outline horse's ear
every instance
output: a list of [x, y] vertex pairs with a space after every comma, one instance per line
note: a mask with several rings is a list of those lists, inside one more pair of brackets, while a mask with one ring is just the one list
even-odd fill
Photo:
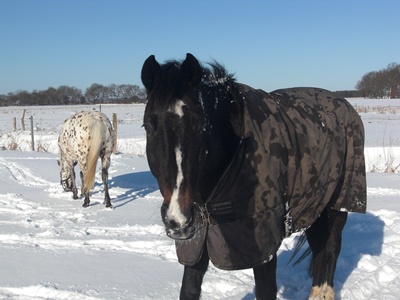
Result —
[[143, 84], [148, 92], [150, 92], [154, 87], [156, 83], [160, 78], [161, 74], [161, 68], [159, 64], [156, 60], [154, 55], [150, 55], [146, 60], [143, 65], [141, 73], [141, 79]]
[[200, 83], [202, 75], [202, 69], [199, 62], [198, 61], [192, 54], [188, 53], [187, 53], [185, 61], [182, 63], [181, 68], [181, 73], [182, 79], [183, 79], [189, 84], [193, 86], [197, 86]]

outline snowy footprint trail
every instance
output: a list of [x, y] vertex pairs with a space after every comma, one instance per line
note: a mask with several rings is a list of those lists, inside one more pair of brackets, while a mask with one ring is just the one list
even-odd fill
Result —
[[[106, 209], [102, 204], [104, 195], [99, 167], [91, 198], [92, 202], [89, 208], [82, 208], [82, 199], [73, 200], [71, 194], [63, 191], [59, 183], [59, 171], [54, 153], [0, 152], [0, 299], [81, 299], [85, 300], [102, 299], [178, 299], [183, 268], [177, 261], [174, 242], [166, 236], [160, 218], [160, 207], [162, 200], [156, 182], [149, 172], [145, 158], [117, 155], [113, 156], [109, 179], [110, 193], [114, 209]], [[368, 189], [369, 210], [366, 215], [350, 214], [343, 236], [343, 244], [335, 279], [336, 299], [396, 299], [400, 293], [400, 279], [398, 275], [400, 268], [400, 205], [395, 206], [400, 198], [399, 176], [384, 174], [368, 174], [371, 183]], [[255, 298], [252, 270], [221, 271], [211, 265], [203, 283], [203, 299], [242, 299], [249, 300]], [[295, 266], [288, 263], [299, 235], [294, 235], [284, 240], [278, 254], [278, 299], [307, 299], [311, 284], [307, 274], [307, 260]]]
[[19, 163], [9, 161], [9, 160], [0, 157], [0, 166], [8, 170], [12, 177], [18, 182], [23, 185], [30, 186], [40, 187], [44, 187], [49, 185], [52, 184], [48, 181], [36, 176], [32, 174], [31, 170], [30, 170]]
[[39, 285], [37, 286], [31, 286], [20, 288], [14, 288], [10, 287], [6, 288], [0, 288], [0, 295], [1, 295], [9, 299], [30, 300], [34, 297], [34, 299], [48, 299], [71, 300], [95, 300], [99, 298], [94, 297], [86, 296], [76, 292], [61, 291], [56, 288], [52, 287], [47, 287]]
[[[70, 193], [65, 193], [58, 182], [59, 178], [58, 167], [54, 165], [53, 159], [44, 159], [41, 163], [42, 170], [26, 167], [28, 160], [22, 157], [0, 157], [0, 168], [3, 182], [2, 186], [11, 187], [12, 192], [4, 192], [4, 188], [0, 190], [0, 251], [8, 253], [18, 253], [23, 256], [28, 256], [31, 252], [49, 255], [50, 257], [64, 255], [81, 256], [102, 256], [104, 252], [111, 253], [132, 253], [158, 261], [168, 260], [176, 261], [173, 242], [165, 236], [163, 227], [157, 223], [159, 217], [150, 206], [150, 215], [144, 202], [158, 202], [160, 196], [156, 193], [147, 199], [139, 199], [140, 195], [146, 196], [155, 190], [151, 182], [145, 187], [139, 184], [136, 188], [124, 188], [133, 184], [122, 183], [123, 188], [118, 186], [118, 172], [113, 172], [115, 176], [110, 176], [110, 193], [116, 209], [112, 210], [104, 208], [102, 204], [103, 194], [100, 174], [96, 175], [97, 184], [92, 192], [93, 196], [91, 206], [87, 209], [81, 208], [82, 200], [72, 200]], [[35, 295], [39, 299], [85, 299], [83, 294], [72, 291], [62, 290], [49, 280], [40, 284], [32, 280], [32, 285], [21, 287], [8, 287], [0, 283], [0, 298], [13, 296], [19, 299], [25, 297], [32, 299], [28, 294]], [[135, 223], [135, 213], [140, 215], [140, 221], [146, 220], [146, 224]], [[132, 168], [118, 161], [116, 156], [114, 166]], [[135, 208], [130, 207], [126, 204], [135, 201], [142, 201]], [[0, 279], [6, 278], [7, 274], [0, 271]], [[59, 263], [50, 261], [50, 265]], [[23, 262], [29, 258], [22, 258]], [[86, 299], [92, 299], [89, 295]]]

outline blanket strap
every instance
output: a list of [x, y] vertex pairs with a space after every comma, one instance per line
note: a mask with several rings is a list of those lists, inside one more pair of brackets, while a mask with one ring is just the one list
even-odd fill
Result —
[[210, 214], [208, 211], [206, 206], [201, 205], [198, 203], [194, 203], [199, 212], [202, 221], [202, 225], [207, 227], [211, 225]]
[[198, 210], [202, 219], [203, 225], [210, 226], [214, 225], [222, 221], [222, 222], [231, 221], [234, 217], [234, 213], [232, 200], [227, 200], [222, 197], [217, 197], [217, 196], [221, 189], [226, 183], [226, 179], [228, 175], [232, 170], [233, 165], [241, 151], [241, 149], [244, 145], [244, 141], [245, 140], [241, 139], [238, 144], [235, 153], [232, 158], [229, 164], [222, 175], [219, 179], [204, 204], [196, 203], [195, 202], [195, 206]]

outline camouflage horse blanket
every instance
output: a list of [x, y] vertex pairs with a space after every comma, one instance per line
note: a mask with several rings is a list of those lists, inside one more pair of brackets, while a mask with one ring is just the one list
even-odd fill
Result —
[[364, 154], [364, 128], [359, 115], [347, 101], [328, 91], [314, 88], [297, 88], [277, 90], [269, 93], [244, 85], [238, 84], [244, 103], [243, 128], [243, 138], [229, 167], [206, 202], [206, 206], [198, 208], [204, 221], [204, 225], [191, 240], [176, 241], [176, 248], [179, 261], [186, 265], [194, 265], [200, 257], [205, 242], [211, 260], [216, 267], [229, 270], [251, 268], [271, 260], [276, 253], [283, 239], [295, 232], [303, 230], [310, 226], [326, 207], [341, 211], [366, 213], [366, 184]]

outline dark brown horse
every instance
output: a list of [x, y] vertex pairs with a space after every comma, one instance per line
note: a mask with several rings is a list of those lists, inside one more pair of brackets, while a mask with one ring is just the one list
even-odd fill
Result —
[[312, 253], [310, 271], [313, 281], [310, 299], [334, 299], [333, 279], [341, 246], [341, 235], [349, 211], [366, 212], [365, 166], [363, 153], [364, 139], [363, 125], [357, 113], [347, 101], [328, 91], [314, 88], [291, 88], [268, 93], [238, 83], [217, 63], [210, 64], [210, 68], [203, 67], [190, 53], [183, 62], [171, 61], [161, 65], [151, 56], [144, 62], [141, 77], [149, 95], [143, 122], [147, 133], [147, 156], [150, 168], [157, 180], [164, 199], [161, 212], [167, 235], [175, 240], [179, 260], [185, 267], [180, 297], [184, 299], [196, 299], [200, 297], [202, 281], [210, 260], [219, 268], [230, 270], [234, 269], [253, 268], [254, 272], [257, 299], [275, 299], [277, 291], [276, 282], [277, 251], [283, 238], [296, 231], [304, 231]]

